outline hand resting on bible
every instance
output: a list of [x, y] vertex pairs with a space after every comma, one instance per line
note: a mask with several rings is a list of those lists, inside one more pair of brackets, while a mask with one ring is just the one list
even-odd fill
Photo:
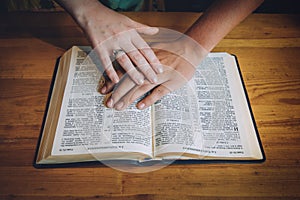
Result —
[[101, 87], [99, 91], [103, 94], [112, 93], [106, 102], [106, 106], [118, 110], [124, 110], [132, 103], [145, 94], [148, 94], [140, 101], [136, 105], [138, 109], [144, 109], [150, 106], [165, 95], [181, 87], [191, 79], [194, 74], [196, 68], [208, 53], [206, 50], [193, 40], [186, 36], [182, 36], [182, 37], [172, 42], [158, 43], [151, 45], [151, 47], [162, 64], [164, 68], [163, 73], [158, 74], [158, 83], [152, 83], [147, 80], [141, 85], [136, 84], [128, 75], [123, 73], [119, 69], [118, 71], [121, 81], [116, 85], [107, 78], [106, 81]]
[[55, 0], [60, 4], [68, 11], [85, 33], [87, 37], [98, 56], [101, 63], [98, 67], [101, 72], [105, 72], [111, 81], [117, 83], [119, 79], [112, 65], [112, 60], [117, 59], [120, 65], [137, 84], [142, 84], [145, 78], [154, 84], [157, 80], [157, 73], [162, 73], [162, 67], [154, 53], [141, 36], [142, 34], [147, 35], [153, 35], [158, 32], [158, 28], [145, 25], [135, 21], [123, 15], [108, 8], [97, 0], [83, 0], [79, 1], [61, 0]]

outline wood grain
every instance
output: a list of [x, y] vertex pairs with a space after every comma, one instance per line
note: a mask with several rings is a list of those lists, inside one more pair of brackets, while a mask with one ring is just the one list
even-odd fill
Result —
[[[177, 165], [172, 165], [157, 171], [146, 173], [125, 173], [101, 165], [50, 169], [36, 169], [32, 165], [45, 109], [56, 59], [68, 48], [74, 45], [85, 45], [90, 44], [70, 17], [65, 12], [45, 13], [16, 13], [0, 14], [0, 156], [0, 199], [103, 199], [242, 199], [300, 199], [300, 59], [300, 15], [253, 14], [226, 36], [213, 51], [225, 51], [236, 55], [239, 61], [248, 94], [267, 159], [263, 164], [232, 164], [228, 163]], [[150, 13], [124, 13], [133, 19], [149, 25], [169, 28], [183, 32], [199, 17], [200, 13]]]

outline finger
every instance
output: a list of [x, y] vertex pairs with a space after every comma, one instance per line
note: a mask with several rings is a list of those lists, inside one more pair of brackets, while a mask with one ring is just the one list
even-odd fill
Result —
[[139, 36], [138, 36], [134, 38], [133, 37], [132, 41], [136, 48], [139, 49], [139, 50], [143, 56], [151, 66], [153, 70], [157, 73], [163, 73], [163, 67], [156, 55], [155, 55], [153, 51], [145, 41]]
[[[170, 86], [171, 85], [177, 84], [171, 81], [167, 81], [170, 77], [168, 76], [169, 74], [162, 73], [164, 74], [159, 74], [159, 81], [157, 84], [153, 84], [146, 80], [144, 84], [142, 85], [136, 85], [130, 84], [134, 82], [128, 77], [126, 78], [128, 79], [121, 80], [119, 84], [116, 87], [112, 94], [112, 100], [115, 104], [112, 106], [117, 110], [122, 110], [124, 109], [130, 104], [140, 97], [147, 93], [159, 84], [163, 84], [161, 83], [167, 84], [170, 82]], [[148, 104], [139, 104], [139, 109], [143, 109], [151, 105], [153, 103], [149, 102], [145, 102]], [[166, 86], [163, 88], [167, 88]], [[167, 90], [166, 93], [168, 93]]]
[[100, 59], [100, 64], [97, 60], [99, 59], [95, 58], [94, 62], [99, 70], [103, 73], [105, 72], [112, 82], [117, 83], [119, 82], [119, 78], [116, 72], [113, 67], [112, 62], [108, 53], [105, 51], [101, 50], [99, 46], [95, 48], [94, 49], [94, 50], [99, 57]]
[[149, 92], [152, 88], [153, 89], [156, 85], [149, 82], [140, 86], [137, 85], [133, 88], [127, 93], [117, 102], [116, 103], [114, 107], [117, 110], [123, 110], [129, 106], [131, 104], [142, 96]]
[[[132, 41], [126, 41], [125, 43], [123, 40], [121, 44], [123, 48], [124, 49], [131, 60], [135, 65], [144, 75], [150, 82], [155, 83], [157, 82], [157, 76], [153, 69], [151, 67], [146, 59], [140, 51], [138, 50], [134, 44], [132, 44]], [[133, 40], [133, 38], [140, 38], [140, 40], [142, 40], [138, 34], [135, 31], [131, 33], [131, 39], [128, 40]], [[147, 45], [146, 42], [145, 45]]]
[[116, 55], [116, 59], [118, 62], [126, 72], [136, 84], [140, 85], [144, 83], [144, 76], [139, 72], [137, 70], [133, 65], [131, 61], [125, 52], [123, 53], [118, 53], [120, 54]]
[[148, 62], [140, 52], [136, 49], [135, 49], [131, 51], [127, 53], [127, 54], [140, 71], [141, 71], [150, 82], [155, 83], [159, 80], [157, 80], [157, 76], [156, 74], [151, 67]]
[[157, 86], [153, 91], [136, 105], [138, 109], [144, 109], [150, 106], [167, 94], [171, 92], [169, 89], [162, 84], [162, 85]]
[[105, 94], [110, 93], [113, 89], [115, 85], [116, 84], [110, 81], [107, 81], [103, 86], [100, 91], [101, 94]]
[[131, 78], [128, 74], [125, 74], [122, 78], [118, 85], [116, 85], [109, 100], [107, 102], [107, 107], [112, 108], [113, 108], [116, 103], [131, 90], [136, 86], [136, 84]]
[[[107, 77], [106, 73], [104, 73], [101, 77], [99, 82], [98, 91], [102, 94], [106, 94], [111, 92], [112, 91], [116, 84], [113, 82]], [[123, 77], [124, 73], [124, 71], [118, 68], [116, 68], [116, 72], [120, 80]]]
[[103, 74], [100, 78], [99, 82], [98, 83], [98, 92], [102, 93], [100, 94], [105, 94], [105, 91], [106, 89], [103, 90], [104, 87], [105, 89], [105, 85], [107, 81], [104, 75]]

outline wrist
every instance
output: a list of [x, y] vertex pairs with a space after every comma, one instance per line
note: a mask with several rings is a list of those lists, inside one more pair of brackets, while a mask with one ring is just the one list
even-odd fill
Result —
[[185, 34], [189, 37], [193, 39], [198, 45], [202, 47], [205, 51], [209, 52], [210, 51], [216, 46], [220, 39], [217, 34], [210, 32], [210, 28], [206, 26], [208, 25], [204, 23], [201, 23], [202, 21], [196, 26], [192, 26]]
[[187, 60], [194, 66], [198, 66], [204, 58], [208, 55], [209, 51], [209, 50], [197, 41], [190, 37], [186, 35], [183, 35], [178, 41], [179, 45], [178, 45], [184, 53], [181, 56]]
[[[93, 12], [97, 12], [97, 14], [101, 14], [104, 10], [110, 10], [104, 6], [97, 0], [75, 0], [77, 1], [69, 0], [56, 0], [73, 18], [81, 28], [84, 28], [87, 24], [89, 20], [90, 17], [91, 19], [94, 15]], [[101, 12], [98, 11], [101, 10]]]

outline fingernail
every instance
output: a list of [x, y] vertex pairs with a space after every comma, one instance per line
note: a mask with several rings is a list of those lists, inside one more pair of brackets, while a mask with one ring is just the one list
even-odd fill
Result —
[[106, 91], [106, 86], [103, 86], [103, 88], [101, 88], [101, 92], [103, 95]]
[[121, 102], [117, 103], [117, 105], [115, 107], [116, 110], [121, 110], [124, 104], [123, 102]]
[[110, 98], [107, 102], [107, 106], [110, 108], [114, 107], [113, 106], [113, 100]]
[[161, 73], [163, 73], [163, 69], [160, 65], [158, 68], [158, 72]]
[[119, 78], [118, 77], [114, 77], [113, 80], [114, 83], [118, 83], [119, 82]]
[[154, 77], [152, 80], [153, 83], [157, 83], [158, 81], [157, 77]]
[[144, 83], [144, 79], [143, 78], [139, 78], [137, 81], [139, 85], [142, 85]]
[[140, 103], [138, 106], [138, 109], [142, 109], [146, 106], [145, 105], [144, 103]]

